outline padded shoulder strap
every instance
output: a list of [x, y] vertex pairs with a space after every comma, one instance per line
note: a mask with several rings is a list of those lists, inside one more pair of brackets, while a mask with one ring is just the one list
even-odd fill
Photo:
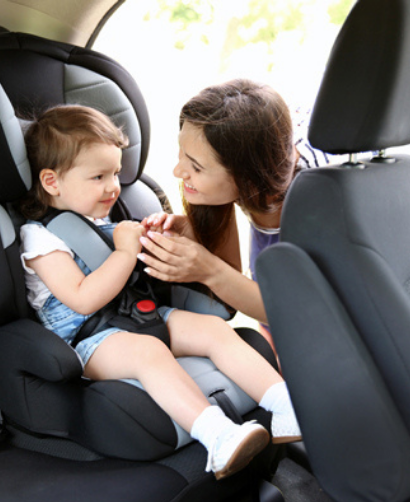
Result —
[[54, 211], [45, 217], [42, 222], [46, 227], [50, 231], [65, 242], [84, 262], [88, 267], [92, 271], [96, 270], [109, 256], [114, 248], [113, 244], [107, 236], [93, 223], [79, 214], [69, 211]]

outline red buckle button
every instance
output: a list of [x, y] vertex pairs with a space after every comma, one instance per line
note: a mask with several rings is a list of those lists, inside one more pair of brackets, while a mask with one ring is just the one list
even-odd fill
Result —
[[156, 303], [151, 300], [141, 300], [136, 303], [136, 306], [139, 311], [143, 313], [149, 313], [155, 311], [156, 307]]

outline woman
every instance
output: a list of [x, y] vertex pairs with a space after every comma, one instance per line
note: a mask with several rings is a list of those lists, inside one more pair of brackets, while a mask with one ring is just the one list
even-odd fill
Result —
[[[298, 165], [299, 155], [294, 145], [291, 115], [282, 97], [270, 87], [247, 80], [236, 80], [207, 88], [185, 104], [180, 115], [179, 160], [173, 174], [182, 180], [185, 216], [155, 214], [142, 222], [150, 230], [147, 237], [142, 237], [141, 242], [149, 253], [140, 253], [139, 258], [147, 264], [146, 273], [165, 281], [188, 282], [194, 281], [206, 285], [213, 293], [230, 306], [263, 323], [267, 321], [265, 310], [255, 274], [255, 261], [260, 252], [268, 246], [278, 242], [283, 201], [290, 184], [300, 169]], [[250, 264], [252, 279], [242, 275], [238, 234], [233, 204], [238, 204], [247, 215], [251, 224]]]

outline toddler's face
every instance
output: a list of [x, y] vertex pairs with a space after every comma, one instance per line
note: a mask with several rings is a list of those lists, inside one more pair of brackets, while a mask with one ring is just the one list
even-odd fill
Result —
[[84, 148], [79, 154], [70, 169], [64, 173], [57, 176], [57, 182], [58, 194], [52, 197], [52, 206], [58, 209], [71, 210], [93, 218], [103, 218], [107, 216], [118, 198], [120, 190], [119, 174], [121, 170], [121, 162], [122, 152], [120, 148], [102, 143], [95, 143]]

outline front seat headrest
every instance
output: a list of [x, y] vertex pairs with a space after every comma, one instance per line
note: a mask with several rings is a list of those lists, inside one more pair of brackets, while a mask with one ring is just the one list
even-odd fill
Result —
[[393, 146], [410, 144], [410, 2], [406, 0], [358, 0], [342, 28], [332, 50], [312, 114], [309, 133], [309, 142], [316, 148], [333, 154], [353, 153], [380, 150]]

